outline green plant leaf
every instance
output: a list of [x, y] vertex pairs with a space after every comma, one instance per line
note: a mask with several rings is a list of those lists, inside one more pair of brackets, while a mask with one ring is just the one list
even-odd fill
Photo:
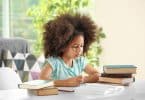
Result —
[[[43, 24], [52, 19], [57, 15], [62, 13], [69, 12], [73, 13], [78, 11], [78, 9], [82, 9], [89, 6], [89, 1], [91, 0], [40, 0], [38, 4], [39, 5], [35, 5], [28, 9], [26, 13], [27, 15], [32, 17], [33, 27], [35, 28], [36, 36], [37, 36], [36, 41], [33, 46], [33, 53], [38, 56], [39, 55], [43, 52], [42, 49], [42, 36], [43, 28], [42, 30]], [[101, 28], [100, 27], [97, 37], [96, 36], [97, 41], [94, 42], [91, 46], [89, 51], [88, 52], [87, 57], [90, 62], [91, 63], [95, 66], [98, 66], [99, 64], [99, 56], [102, 52], [102, 48], [100, 43], [102, 39], [106, 37], [105, 33], [103, 33], [103, 29]]]

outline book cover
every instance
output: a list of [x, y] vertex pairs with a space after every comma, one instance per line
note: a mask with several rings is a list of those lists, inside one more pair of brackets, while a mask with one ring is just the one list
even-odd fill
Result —
[[46, 87], [53, 87], [54, 86], [54, 82], [51, 80], [33, 80], [31, 81], [25, 82], [18, 84], [18, 87], [22, 89], [38, 89]]
[[99, 82], [110, 83], [123, 85], [127, 85], [134, 82], [134, 77], [130, 78], [117, 78], [103, 77], [99, 77], [98, 83]]
[[105, 65], [102, 67], [113, 68], [136, 68], [136, 66], [132, 65]]
[[133, 65], [104, 65], [103, 68], [104, 73], [111, 74], [115, 74], [124, 73], [122, 74], [126, 73], [124, 74], [129, 73], [135, 74], [136, 73], [136, 69], [137, 67]]
[[52, 87], [53, 88], [49, 88], [45, 87], [47, 88], [36, 89], [32, 89], [28, 90], [29, 92], [30, 93], [34, 95], [41, 96], [53, 95], [57, 95], [58, 93], [58, 88]]

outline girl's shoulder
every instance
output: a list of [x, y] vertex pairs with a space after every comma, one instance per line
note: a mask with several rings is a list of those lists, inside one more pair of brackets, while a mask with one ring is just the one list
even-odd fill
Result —
[[83, 56], [82, 56], [78, 57], [77, 56], [76, 60], [83, 60], [87, 58]]
[[60, 61], [60, 58], [59, 57], [55, 57], [51, 56], [52, 57], [48, 57], [46, 60], [49, 62], [55, 62]]
[[52, 60], [56, 60], [60, 57], [55, 57], [51, 56], [46, 59]]
[[57, 67], [57, 66], [61, 64], [61, 61], [59, 57], [51, 57], [53, 56], [46, 58], [45, 63], [48, 64], [49, 63], [53, 69], [54, 71]]
[[81, 56], [77, 58], [74, 60], [77, 62], [86, 62], [88, 60], [83, 56]]
[[75, 61], [75, 65], [76, 63], [79, 67], [80, 68], [83, 70], [88, 63], [88, 61], [86, 57], [82, 56], [78, 57]]

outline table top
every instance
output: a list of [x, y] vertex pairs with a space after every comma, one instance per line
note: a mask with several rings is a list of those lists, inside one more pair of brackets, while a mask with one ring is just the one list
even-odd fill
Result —
[[136, 80], [136, 82], [135, 82], [129, 86], [117, 86], [105, 84], [96, 83], [84, 84], [79, 87], [76, 88], [75, 92], [59, 92], [59, 94], [57, 95], [42, 96], [38, 96], [30, 94], [27, 90], [23, 89], [16, 89], [4, 90], [0, 90], [0, 100], [49, 100], [47, 99], [52, 100], [97, 100], [95, 99], [104, 100], [144, 100], [145, 96], [145, 80]]

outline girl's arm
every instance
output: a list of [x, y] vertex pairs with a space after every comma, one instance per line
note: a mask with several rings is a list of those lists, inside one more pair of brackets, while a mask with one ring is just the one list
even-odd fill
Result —
[[48, 64], [46, 64], [41, 71], [40, 75], [40, 79], [45, 80], [50, 80], [51, 79], [52, 67]]
[[85, 68], [85, 70], [84, 70], [88, 75], [83, 77], [83, 83], [93, 83], [98, 81], [100, 73], [92, 66], [91, 65], [87, 65]]
[[65, 80], [55, 80], [54, 82], [55, 86], [61, 87], [65, 86], [63, 87], [70, 87], [79, 86], [82, 81], [82, 76], [79, 76], [75, 77], [69, 78]]
[[[65, 80], [54, 80], [54, 85], [57, 86], [76, 86], [80, 85], [80, 84], [82, 81], [82, 76], [79, 76], [75, 77], [69, 78]], [[49, 64], [46, 65], [45, 65], [43, 69], [41, 71], [40, 75], [40, 79], [47, 80], [53, 79], [51, 78], [52, 68]]]

